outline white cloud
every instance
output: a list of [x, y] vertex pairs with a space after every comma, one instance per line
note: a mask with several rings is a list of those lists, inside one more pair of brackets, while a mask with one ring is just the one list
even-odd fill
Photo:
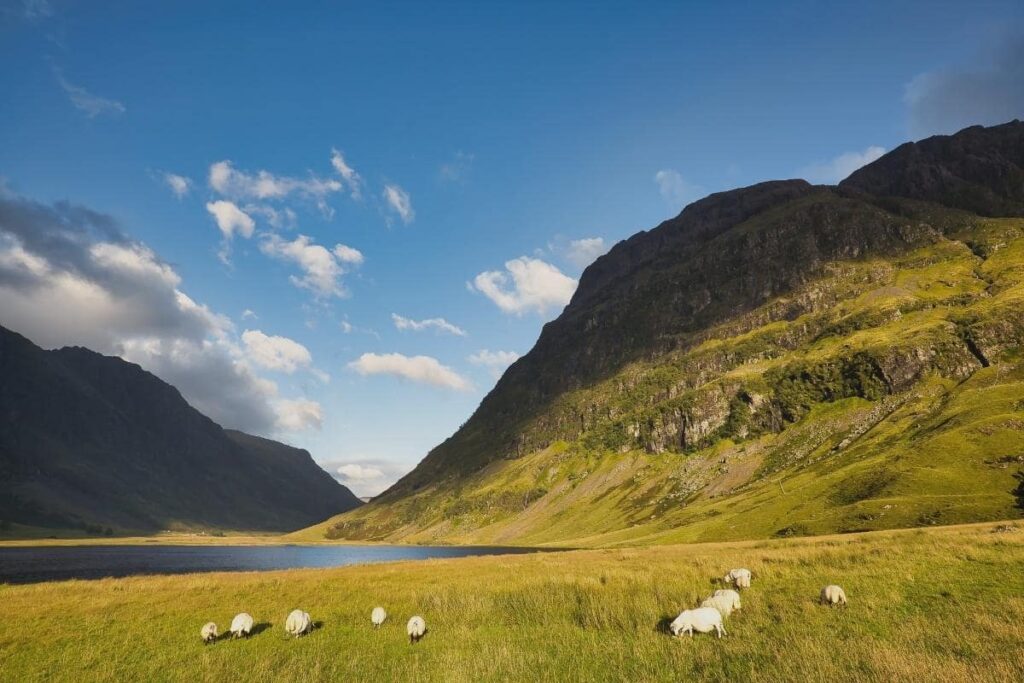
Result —
[[570, 300], [577, 286], [577, 281], [565, 275], [556, 267], [541, 260], [524, 256], [505, 263], [506, 271], [489, 271], [478, 274], [469, 287], [482, 293], [490, 299], [504, 312], [520, 315], [531, 310], [543, 315], [552, 307], [563, 308]]
[[331, 251], [324, 247], [313, 243], [310, 237], [301, 234], [293, 241], [285, 240], [276, 235], [270, 234], [261, 243], [259, 249], [269, 256], [297, 264], [303, 272], [303, 277], [291, 276], [291, 280], [296, 286], [310, 290], [318, 297], [345, 297], [348, 293], [341, 281], [341, 277], [347, 272], [344, 265], [349, 264], [357, 265], [362, 262], [362, 254], [356, 250], [339, 244]]
[[432, 318], [419, 321], [414, 320], [392, 313], [392, 319], [397, 330], [401, 330], [422, 331], [430, 329], [434, 329], [440, 332], [444, 332], [459, 336], [466, 336], [467, 334], [462, 328], [450, 323], [443, 318]]
[[410, 224], [414, 219], [415, 215], [409, 194], [399, 186], [394, 184], [387, 184], [384, 189], [383, 196], [388, 205], [393, 211], [399, 215], [404, 224]]
[[54, 74], [58, 83], [68, 96], [73, 105], [81, 111], [85, 112], [90, 119], [103, 114], [119, 115], [125, 112], [126, 108], [121, 102], [99, 96], [89, 92], [83, 87], [72, 84], [64, 76], [60, 69], [54, 68]]
[[484, 367], [497, 379], [505, 369], [520, 357], [517, 353], [510, 351], [491, 351], [485, 349], [469, 356], [468, 360], [471, 364]]
[[799, 173], [804, 179], [817, 184], [836, 184], [861, 167], [874, 161], [886, 153], [885, 148], [878, 146], [870, 146], [860, 152], [848, 152], [840, 155], [829, 161], [812, 164], [803, 168]]
[[995, 43], [986, 59], [977, 61], [973, 64], [923, 73], [914, 78], [906, 87], [904, 97], [907, 108], [911, 136], [916, 139], [935, 134], [949, 134], [971, 125], [993, 125], [1024, 117], [1024, 35], [1018, 32], [1008, 39]]
[[353, 325], [347, 320], [342, 320], [339, 324], [344, 334], [351, 334], [354, 329]]
[[568, 249], [566, 251], [566, 256], [572, 264], [581, 269], [587, 266], [600, 256], [607, 252], [608, 247], [600, 236], [595, 238], [586, 238], [570, 241]]
[[236, 233], [245, 238], [249, 238], [253, 235], [255, 228], [255, 223], [252, 218], [233, 203], [224, 199], [206, 203], [206, 210], [213, 216], [218, 227], [226, 240], [231, 240]]
[[693, 201], [701, 197], [705, 190], [700, 186], [686, 181], [679, 172], [672, 169], [662, 169], [655, 174], [654, 180], [658, 187], [660, 194], [672, 210], [678, 210]]
[[265, 170], [258, 171], [255, 175], [236, 169], [230, 160], [223, 160], [210, 165], [208, 180], [210, 187], [221, 195], [236, 200], [281, 200], [293, 194], [314, 201], [323, 214], [330, 215], [331, 210], [326, 201], [330, 194], [341, 191], [343, 187], [341, 182], [333, 178], [324, 179], [310, 173], [308, 178], [304, 179], [285, 176], [277, 176]]
[[362, 264], [364, 260], [363, 254], [357, 249], [342, 244], [338, 244], [333, 248], [332, 252], [337, 259], [343, 263], [356, 264]]
[[236, 342], [232, 321], [190, 298], [182, 289], [180, 275], [146, 246], [125, 236], [111, 217], [64, 201], [50, 206], [25, 199], [0, 195], [0, 323], [22, 334], [47, 349], [76, 344], [133, 361], [178, 388], [191, 405], [224, 426], [262, 434], [273, 434], [285, 418], [296, 425], [296, 418], [287, 416], [295, 407], [281, 401], [276, 384], [256, 374]]
[[458, 391], [468, 391], [472, 389], [470, 382], [450, 368], [441, 364], [437, 359], [427, 356], [407, 356], [397, 353], [386, 354], [364, 353], [360, 358], [348, 364], [349, 368], [364, 376], [382, 374], [397, 376], [416, 382]]
[[274, 403], [277, 414], [276, 428], [286, 432], [297, 432], [312, 429], [319, 430], [322, 426], [322, 409], [319, 403], [305, 399], [280, 399]]
[[364, 465], [356, 463], [349, 463], [336, 468], [337, 473], [347, 480], [356, 481], [364, 481], [368, 479], [376, 479], [383, 476], [383, 471], [378, 467]]
[[168, 172], [164, 172], [163, 177], [164, 181], [178, 199], [182, 198], [188, 194], [192, 185], [192, 181], [188, 177]]
[[362, 178], [356, 171], [347, 164], [341, 151], [337, 149], [332, 149], [331, 164], [339, 175], [343, 178], [349, 189], [350, 194], [353, 199], [359, 199], [361, 195], [362, 183]]
[[301, 368], [309, 367], [312, 363], [311, 354], [305, 346], [291, 339], [280, 336], [269, 336], [259, 330], [245, 330], [240, 337], [246, 349], [246, 355], [252, 362], [261, 367], [291, 374]]
[[410, 466], [388, 460], [375, 458], [337, 460], [318, 463], [340, 482], [352, 490], [358, 497], [372, 497], [380, 494], [410, 470]]
[[251, 215], [260, 215], [273, 227], [279, 229], [287, 229], [294, 228], [297, 223], [297, 216], [294, 210], [288, 207], [277, 209], [266, 204], [253, 204], [251, 203], [244, 206], [244, 211]]
[[244, 320], [255, 320], [259, 318], [256, 313], [250, 309], [245, 309], [240, 316]]

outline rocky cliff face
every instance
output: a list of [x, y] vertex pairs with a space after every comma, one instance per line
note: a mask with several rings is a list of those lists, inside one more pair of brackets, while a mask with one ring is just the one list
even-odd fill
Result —
[[209, 528], [259, 530], [291, 530], [358, 506], [360, 501], [313, 462], [309, 453], [272, 441], [225, 430], [187, 404], [176, 389], [135, 365], [78, 347], [45, 352], [17, 333], [0, 329], [0, 520], [32, 526], [81, 529], [144, 530], [171, 528]]
[[[700, 495], [710, 470], [695, 465], [738, 443], [758, 443], [764, 461], [746, 475], [745, 485], [768, 473], [787, 469], [835, 435], [835, 425], [810, 425], [826, 407], [864, 400], [876, 406], [864, 414], [877, 417], [879, 405], [910, 405], [908, 397], [936, 378], [960, 384], [992, 366], [1007, 372], [1021, 343], [1024, 321], [1018, 307], [1019, 227], [1011, 218], [1022, 215], [1024, 124], [1016, 122], [905, 145], [861, 170], [837, 187], [812, 186], [802, 180], [776, 181], [713, 195], [688, 206], [678, 217], [620, 243], [586, 270], [571, 302], [558, 318], [545, 326], [535, 347], [508, 370], [464, 427], [430, 453], [415, 470], [362, 511], [340, 519], [335, 534], [354, 537], [394, 537], [433, 527], [434, 538], [448, 538], [455, 528], [482, 528], [481, 510], [466, 501], [495, 488], [499, 474], [539, 457], [550, 472], [579, 457], [615, 460], [607, 454], [678, 454], [689, 464], [682, 488], [662, 491], [663, 496]], [[506, 483], [519, 492], [497, 505], [511, 521], [535, 509], [553, 509], [552, 481], [519, 472], [533, 483]], [[846, 417], [836, 423], [856, 433], [870, 417]], [[646, 478], [634, 474], [633, 495], [657, 505], [639, 492]], [[630, 467], [653, 467], [653, 463], [632, 459]]]

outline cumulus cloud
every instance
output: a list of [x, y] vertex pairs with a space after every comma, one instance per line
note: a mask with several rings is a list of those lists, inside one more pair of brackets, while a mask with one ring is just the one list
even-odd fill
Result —
[[655, 174], [654, 180], [662, 197], [672, 210], [677, 210], [704, 195], [704, 189], [700, 186], [686, 181], [679, 172], [672, 169], [662, 169]]
[[96, 95], [90, 92], [83, 87], [73, 84], [66, 79], [60, 69], [54, 68], [54, 74], [58, 83], [67, 95], [73, 106], [82, 111], [91, 119], [104, 114], [117, 115], [125, 113], [126, 108], [121, 102]]
[[860, 152], [848, 152], [840, 155], [829, 161], [812, 164], [801, 169], [800, 175], [810, 182], [818, 184], [835, 184], [846, 178], [855, 171], [881, 157], [886, 152], [885, 148], [878, 146], [870, 146]]
[[192, 186], [192, 181], [188, 177], [168, 172], [163, 173], [163, 180], [177, 198], [181, 199], [189, 193]]
[[917, 76], [906, 86], [904, 98], [908, 113], [908, 123], [911, 135], [915, 139], [936, 134], [949, 134], [971, 125], [992, 125], [1024, 117], [1024, 35], [1019, 34], [996, 45], [988, 57], [973, 64], [927, 72]]
[[511, 351], [491, 351], [485, 349], [469, 356], [468, 360], [471, 364], [484, 367], [497, 379], [505, 369], [519, 358], [519, 354]]
[[333, 248], [332, 252], [337, 259], [343, 263], [354, 264], [358, 265], [364, 262], [364, 256], [360, 251], [354, 248], [342, 244], [338, 244]]
[[258, 319], [258, 315], [254, 311], [250, 309], [244, 309], [240, 317], [244, 320], [254, 320]]
[[236, 233], [245, 238], [249, 238], [253, 235], [255, 228], [255, 223], [253, 219], [232, 202], [223, 200], [206, 203], [206, 209], [213, 217], [218, 227], [226, 240], [230, 240]]
[[269, 256], [296, 264], [303, 272], [302, 276], [291, 276], [292, 283], [299, 287], [310, 290], [318, 297], [344, 297], [348, 293], [340, 280], [347, 271], [345, 265], [357, 265], [363, 261], [363, 255], [357, 250], [339, 243], [331, 250], [316, 244], [308, 236], [300, 235], [293, 241], [284, 240], [279, 235], [270, 234], [260, 244], [261, 251]]
[[441, 364], [437, 359], [427, 356], [407, 356], [397, 353], [386, 354], [364, 353], [360, 358], [349, 363], [348, 367], [363, 376], [383, 374], [404, 378], [414, 382], [427, 384], [442, 388], [458, 391], [468, 391], [472, 389], [470, 382], [450, 368]]
[[327, 201], [328, 196], [343, 189], [342, 183], [334, 178], [321, 178], [312, 173], [305, 179], [285, 176], [277, 176], [265, 170], [261, 170], [254, 174], [236, 169], [230, 160], [223, 160], [210, 165], [208, 180], [210, 187], [219, 194], [234, 200], [281, 200], [292, 195], [314, 201], [322, 212], [329, 215], [331, 211]]
[[364, 498], [372, 497], [380, 494], [411, 469], [409, 465], [393, 462], [389, 460], [373, 458], [361, 458], [329, 461], [319, 463], [323, 468], [334, 476], [338, 481], [346, 486], [358, 496]]
[[246, 355], [252, 362], [261, 367], [290, 374], [301, 368], [309, 367], [312, 363], [312, 356], [305, 346], [287, 337], [267, 335], [259, 330], [247, 330], [243, 332], [241, 338], [246, 350]]
[[569, 245], [566, 251], [566, 256], [572, 264], [581, 269], [592, 263], [595, 259], [608, 251], [608, 247], [600, 236], [593, 238], [586, 238], [570, 241]]
[[384, 189], [383, 196], [389, 208], [399, 216], [404, 224], [409, 224], [414, 220], [415, 214], [412, 207], [410, 195], [398, 185], [392, 184], [387, 184]]
[[565, 275], [556, 267], [539, 259], [524, 256], [505, 263], [505, 271], [486, 271], [477, 275], [469, 287], [489, 297], [503, 312], [521, 315], [531, 310], [543, 315], [552, 307], [561, 308], [569, 302], [577, 286], [577, 281]]
[[0, 324], [19, 332], [45, 348], [80, 345], [135, 362], [178, 388], [190, 404], [222, 425], [262, 434], [274, 433], [282, 420], [277, 385], [256, 375], [236, 345], [232, 321], [190, 298], [181, 288], [181, 278], [174, 269], [143, 244], [126, 236], [111, 217], [65, 201], [49, 205], [0, 193]]
[[312, 429], [320, 429], [322, 425], [322, 410], [320, 404], [314, 401], [305, 399], [280, 399], [274, 403], [277, 414], [276, 427], [280, 430], [287, 432], [297, 432]]
[[331, 159], [331, 163], [336, 172], [341, 176], [348, 188], [350, 194], [353, 199], [361, 198], [362, 178], [352, 167], [347, 164], [341, 151], [337, 149], [332, 149]]
[[417, 321], [392, 313], [392, 319], [396, 328], [401, 331], [407, 330], [416, 331], [422, 331], [432, 329], [441, 332], [452, 334], [458, 336], [467, 336], [466, 331], [442, 318], [433, 318]]

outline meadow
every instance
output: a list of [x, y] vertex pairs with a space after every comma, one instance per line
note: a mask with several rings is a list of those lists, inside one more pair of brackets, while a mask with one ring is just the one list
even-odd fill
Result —
[[[0, 679], [7, 681], [116, 680], [174, 681], [411, 680], [419, 681], [718, 680], [1018, 681], [1024, 679], [1024, 572], [1024, 526], [1012, 522], [807, 538], [596, 550], [408, 562], [324, 570], [141, 577], [0, 587]], [[753, 587], [743, 593], [743, 609], [726, 621], [728, 637], [671, 638], [665, 625], [677, 613], [713, 591], [712, 578], [738, 565], [755, 572]], [[224, 631], [235, 613], [245, 610], [256, 617], [257, 633], [247, 640], [200, 643], [199, 628], [211, 619]], [[309, 610], [318, 628], [301, 639], [286, 638], [282, 624], [290, 609]], [[847, 609], [818, 606], [818, 589], [831, 581], [843, 585], [851, 601]], [[425, 617], [429, 632], [419, 644], [408, 644], [404, 622], [415, 613]], [[375, 632], [368, 614], [378, 603], [388, 610], [389, 620]]]

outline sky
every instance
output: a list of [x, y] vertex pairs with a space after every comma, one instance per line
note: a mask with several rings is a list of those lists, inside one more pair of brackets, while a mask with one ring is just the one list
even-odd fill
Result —
[[362, 496], [376, 495], [464, 423], [507, 365], [530, 349], [542, 329], [567, 303], [585, 266], [621, 239], [656, 225], [708, 193], [783, 177], [831, 184], [905, 141], [1024, 117], [1024, 2], [759, 3], [565, 2], [478, 3], [190, 2], [157, 3], [41, 0], [0, 0], [0, 317], [0, 322], [47, 348], [78, 344], [133, 361], [179, 388], [190, 403], [220, 423], [307, 448], [325, 469]]

